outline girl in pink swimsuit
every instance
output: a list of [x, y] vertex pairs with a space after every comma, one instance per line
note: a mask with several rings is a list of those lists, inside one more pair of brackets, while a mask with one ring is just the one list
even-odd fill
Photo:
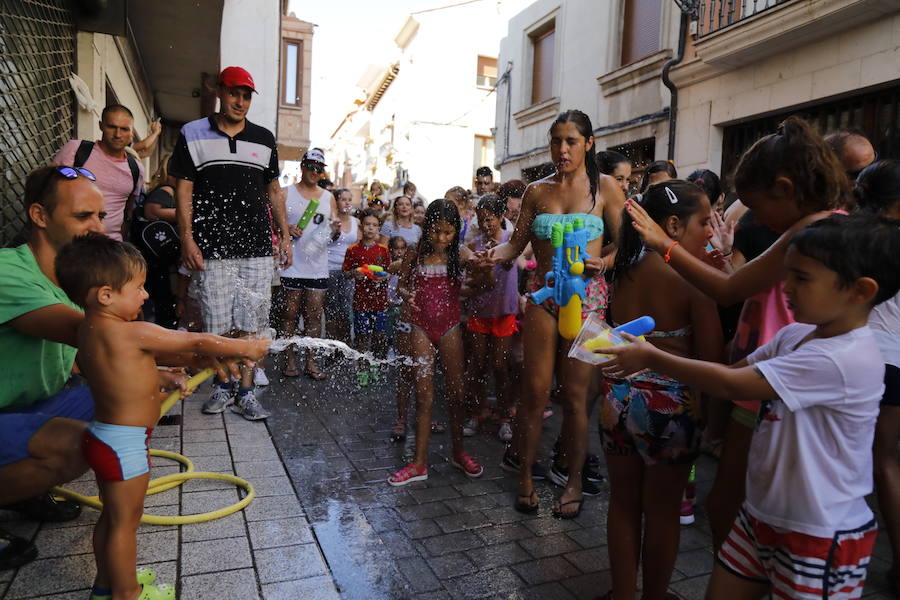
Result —
[[[433, 397], [434, 359], [439, 356], [445, 374], [452, 441], [451, 464], [472, 478], [481, 477], [484, 468], [463, 450], [462, 426], [465, 418], [463, 396], [463, 337], [461, 327], [461, 296], [470, 294], [469, 286], [464, 286], [461, 259], [471, 259], [472, 253], [460, 244], [460, 218], [456, 206], [447, 199], [438, 199], [428, 206], [421, 240], [417, 248], [410, 248], [404, 259], [398, 292], [405, 300], [396, 328], [410, 357], [414, 361], [415, 385], [417, 401], [415, 459], [388, 479], [389, 485], [398, 486], [428, 478], [427, 462]], [[491, 268], [474, 270], [491, 273]]]

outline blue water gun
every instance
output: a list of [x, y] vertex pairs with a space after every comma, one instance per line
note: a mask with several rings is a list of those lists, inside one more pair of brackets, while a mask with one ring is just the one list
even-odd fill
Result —
[[589, 257], [587, 252], [588, 232], [584, 227], [584, 220], [577, 216], [572, 223], [554, 223], [551, 228], [550, 241], [554, 251], [551, 270], [545, 275], [545, 286], [532, 294], [532, 299], [538, 305], [552, 297], [559, 308], [558, 323], [559, 334], [566, 339], [574, 339], [581, 328], [581, 316], [586, 287], [584, 276], [584, 260]]

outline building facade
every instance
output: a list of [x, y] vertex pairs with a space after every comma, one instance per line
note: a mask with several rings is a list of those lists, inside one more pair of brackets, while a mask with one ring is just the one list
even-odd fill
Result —
[[521, 0], [500, 3], [494, 0], [484, 0], [411, 13], [394, 36], [395, 52], [384, 64], [368, 67], [360, 79], [361, 97], [332, 135], [327, 154], [334, 161], [333, 170], [339, 182], [361, 186], [377, 178], [389, 187], [398, 187], [408, 179], [416, 183], [421, 194], [428, 198], [441, 197], [446, 190], [456, 185], [471, 188], [476, 167], [494, 165], [495, 86], [502, 73], [497, 57], [500, 37], [508, 18], [528, 2]]
[[761, 0], [738, 7], [730, 14], [720, 14], [719, 0], [701, 0], [686, 61], [672, 70], [672, 79], [679, 89], [678, 132], [676, 156], [680, 170], [708, 167], [729, 175], [742, 152], [761, 136], [774, 131], [779, 121], [791, 114], [800, 114], [814, 122], [822, 133], [845, 127], [863, 130], [873, 142], [880, 157], [900, 158], [900, 3], [893, 0]]
[[671, 0], [616, 0], [600, 3], [589, 0], [538, 0], [509, 20], [506, 36], [501, 42], [499, 62], [509, 68], [509, 76], [498, 89], [496, 120], [496, 164], [504, 179], [515, 178], [533, 180], [547, 173], [549, 125], [560, 112], [570, 109], [582, 109], [592, 120], [598, 149], [614, 148], [627, 154], [639, 165], [667, 154], [669, 93], [660, 80], [663, 66], [675, 56], [680, 12]]
[[181, 124], [216, 111], [215, 82], [220, 68], [233, 64], [244, 66], [253, 74], [259, 93], [254, 99], [250, 120], [276, 130], [281, 3], [277, 0], [206, 0], [202, 2], [160, 2], [152, 0], [111, 0], [101, 3], [61, 0], [31, 0], [27, 2], [5, 2], [0, 13], [0, 111], [6, 119], [0, 133], [0, 168], [5, 180], [0, 189], [0, 246], [14, 242], [24, 223], [23, 199], [25, 178], [30, 170], [48, 163], [62, 144], [71, 139], [99, 139], [99, 118], [104, 105], [122, 103], [134, 113], [135, 140], [145, 138], [153, 119], [161, 119], [164, 131], [154, 153], [143, 162], [149, 177], [174, 146]]
[[278, 124], [277, 133], [279, 157], [282, 161], [299, 161], [309, 146], [310, 142], [310, 111], [312, 60], [312, 49], [314, 29], [314, 24], [299, 19], [292, 13], [282, 17], [281, 26], [281, 54], [278, 105]]
[[[579, 108], [591, 117], [598, 149], [615, 149], [631, 157], [637, 166], [672, 156], [682, 177], [697, 168], [709, 168], [729, 176], [742, 152], [787, 116], [796, 113], [813, 121], [823, 134], [839, 128], [859, 128], [871, 138], [881, 157], [900, 157], [900, 4], [894, 0], [700, 0], [614, 0], [601, 4], [587, 0], [539, 0], [510, 20], [506, 38], [502, 41], [499, 62], [513, 65], [509, 77], [499, 89], [496, 115], [497, 165], [504, 178], [521, 177], [529, 181], [548, 173], [547, 131], [553, 118], [564, 109]], [[682, 22], [680, 5], [695, 9], [684, 23], [684, 44], [679, 44]], [[666, 64], [678, 104], [672, 116], [673, 92], [662, 83]], [[676, 123], [675, 134], [670, 134], [670, 117]]]

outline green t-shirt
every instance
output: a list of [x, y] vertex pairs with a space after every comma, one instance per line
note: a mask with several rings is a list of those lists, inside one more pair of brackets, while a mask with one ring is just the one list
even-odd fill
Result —
[[5, 374], [0, 379], [0, 411], [19, 406], [26, 406], [50, 396], [62, 389], [71, 372], [77, 350], [70, 346], [25, 335], [17, 331], [10, 325], [10, 321], [22, 315], [47, 306], [63, 304], [77, 309], [64, 292], [47, 278], [39, 268], [27, 243], [15, 248], [0, 249], [0, 368]]

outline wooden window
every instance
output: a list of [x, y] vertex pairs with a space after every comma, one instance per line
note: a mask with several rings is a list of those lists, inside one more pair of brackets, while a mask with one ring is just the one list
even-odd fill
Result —
[[477, 61], [477, 70], [476, 85], [480, 87], [494, 88], [497, 78], [497, 59], [483, 56], [478, 56]]
[[302, 103], [302, 80], [303, 58], [303, 42], [294, 40], [284, 40], [282, 56], [282, 76], [281, 80], [282, 94], [282, 101], [283, 105], [299, 107]]
[[537, 104], [552, 97], [554, 93], [552, 89], [555, 53], [555, 21], [552, 21], [531, 35], [530, 36], [533, 51], [531, 105]]
[[624, 11], [622, 37], [622, 43], [621, 66], [630, 64], [660, 50], [661, 0], [624, 0]]

